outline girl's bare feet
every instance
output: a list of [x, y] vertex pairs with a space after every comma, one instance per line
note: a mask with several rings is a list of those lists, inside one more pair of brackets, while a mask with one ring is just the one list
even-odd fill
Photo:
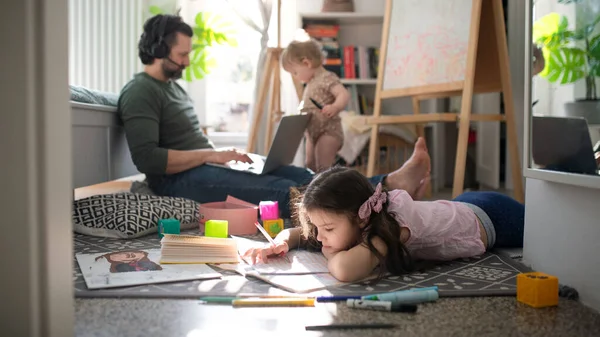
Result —
[[389, 190], [396, 189], [402, 189], [408, 192], [414, 200], [419, 200], [424, 196], [426, 188], [425, 188], [430, 179], [430, 172], [431, 168], [430, 163], [430, 159], [424, 138], [419, 137], [417, 141], [412, 155], [399, 169], [389, 174], [386, 179], [386, 185]]

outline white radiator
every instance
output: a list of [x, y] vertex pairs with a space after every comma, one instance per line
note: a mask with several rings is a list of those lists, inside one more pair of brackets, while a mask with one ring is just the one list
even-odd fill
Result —
[[132, 78], [133, 74], [142, 70], [143, 66], [138, 57], [137, 43], [143, 30], [144, 16], [144, 0], [69, 0], [69, 80], [71, 85], [83, 86], [89, 89], [118, 93], [124, 84]]

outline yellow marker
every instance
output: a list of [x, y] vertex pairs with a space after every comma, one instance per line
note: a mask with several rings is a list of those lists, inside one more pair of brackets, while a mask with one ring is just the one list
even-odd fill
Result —
[[316, 299], [314, 298], [251, 298], [247, 299], [237, 299], [232, 301], [233, 307], [280, 307], [299, 306], [303, 306], [314, 307]]

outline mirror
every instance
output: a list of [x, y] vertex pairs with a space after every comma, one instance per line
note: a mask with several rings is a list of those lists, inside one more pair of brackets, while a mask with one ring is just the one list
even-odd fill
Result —
[[532, 0], [531, 21], [532, 62], [530, 66], [531, 76], [531, 116], [529, 122], [530, 141], [529, 158], [529, 168], [533, 169], [599, 177], [600, 155], [600, 0]]

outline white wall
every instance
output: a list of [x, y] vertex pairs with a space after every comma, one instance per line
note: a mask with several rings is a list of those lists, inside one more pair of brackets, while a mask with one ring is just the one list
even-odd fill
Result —
[[579, 187], [527, 178], [526, 185], [524, 256], [525, 261], [535, 269], [558, 277], [560, 283], [574, 287], [579, 292], [581, 301], [585, 304], [600, 311], [600, 294], [598, 290], [600, 277], [600, 209], [598, 205], [600, 201], [600, 190]]

